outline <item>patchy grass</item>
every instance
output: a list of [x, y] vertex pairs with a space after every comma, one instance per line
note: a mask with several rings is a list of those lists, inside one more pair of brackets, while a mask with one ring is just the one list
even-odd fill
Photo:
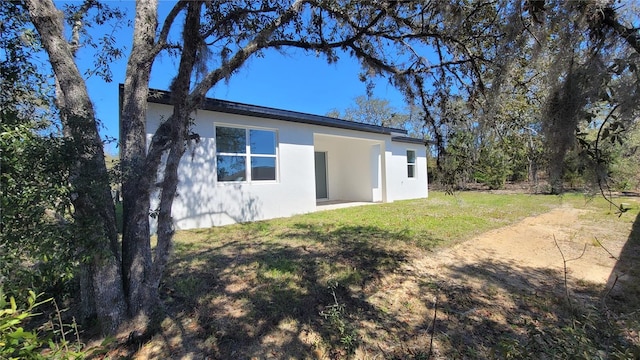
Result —
[[[158, 335], [130, 354], [140, 358], [176, 358], [180, 357], [234, 359], [328, 359], [351, 358], [374, 359], [483, 358], [525, 358], [539, 355], [553, 358], [563, 347], [574, 346], [590, 356], [606, 349], [624, 355], [624, 350], [637, 351], [637, 344], [629, 343], [626, 349], [617, 333], [627, 332], [626, 338], [637, 337], [637, 316], [626, 316], [589, 310], [569, 309], [561, 297], [533, 289], [511, 288], [498, 280], [504, 275], [525, 281], [540, 271], [531, 268], [531, 274], [516, 273], [508, 264], [484, 264], [475, 268], [455, 269], [461, 277], [477, 277], [490, 280], [482, 288], [471, 287], [460, 281], [435, 274], [427, 277], [408, 266], [416, 258], [432, 256], [433, 252], [469, 239], [474, 236], [562, 206], [589, 208], [593, 217], [590, 224], [607, 226], [629, 237], [634, 247], [640, 241], [637, 226], [630, 236], [629, 220], [623, 226], [612, 216], [603, 216], [610, 211], [601, 199], [589, 199], [579, 195], [554, 196], [534, 195], [497, 195], [469, 192], [450, 196], [432, 192], [429, 199], [406, 201], [321, 212], [281, 219], [215, 228], [178, 232], [175, 237], [175, 254], [160, 289], [168, 312]], [[601, 291], [584, 284], [583, 295], [594, 297]], [[621, 297], [620, 304], [638, 306], [637, 300]], [[597, 343], [595, 338], [612, 329], [616, 331]], [[635, 217], [637, 208], [624, 217]], [[640, 260], [632, 250], [632, 261]]]

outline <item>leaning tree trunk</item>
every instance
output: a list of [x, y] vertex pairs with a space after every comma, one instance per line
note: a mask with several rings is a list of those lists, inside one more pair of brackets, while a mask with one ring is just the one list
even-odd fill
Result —
[[172, 100], [174, 107], [171, 119], [170, 146], [169, 153], [165, 165], [162, 183], [158, 219], [158, 242], [154, 258], [153, 270], [149, 281], [150, 289], [157, 291], [165, 268], [169, 258], [174, 230], [172, 215], [172, 207], [176, 194], [178, 182], [178, 167], [185, 150], [185, 143], [188, 139], [190, 109], [194, 107], [190, 102], [189, 93], [192, 73], [197, 60], [198, 50], [204, 45], [200, 33], [200, 15], [202, 3], [194, 1], [189, 3], [183, 31], [184, 44], [177, 77], [175, 78], [171, 88]]
[[[295, 1], [289, 9], [262, 31], [223, 66], [209, 73], [189, 92], [189, 83], [196, 53], [201, 46], [205, 46], [198, 32], [199, 13], [202, 3], [178, 2], [165, 21], [157, 43], [153, 44], [152, 38], [156, 25], [156, 1], [137, 3], [136, 23], [132, 53], [127, 70], [127, 79], [124, 86], [121, 140], [123, 159], [123, 202], [125, 214], [123, 241], [123, 272], [125, 276], [125, 287], [131, 315], [150, 312], [158, 300], [158, 288], [170, 251], [173, 232], [173, 225], [171, 217], [171, 206], [176, 193], [178, 164], [183, 154], [190, 114], [204, 98], [207, 91], [222, 79], [227, 78], [251, 56], [264, 47], [269, 37], [278, 27], [290, 21], [301, 9], [302, 1]], [[190, 6], [185, 26], [180, 72], [172, 87], [174, 108], [174, 115], [164, 121], [156, 131], [147, 149], [145, 142], [146, 105], [148, 90], [142, 87], [148, 85], [148, 70], [161, 47], [167, 26], [186, 5]], [[156, 185], [156, 177], [161, 165], [161, 156], [168, 151], [168, 157], [162, 170], [160, 209], [158, 221], [158, 244], [152, 259], [149, 241], [149, 217], [151, 189]], [[138, 26], [139, 21], [150, 21], [154, 25]], [[141, 57], [133, 59], [134, 54]]]
[[84, 279], [82, 293], [83, 307], [88, 313], [86, 315], [96, 315], [104, 332], [113, 333], [126, 315], [126, 311], [120, 265], [114, 205], [112, 201], [103, 150], [103, 145], [99, 135], [94, 109], [89, 97], [85, 82], [76, 66], [72, 48], [63, 36], [63, 14], [56, 9], [51, 0], [24, 0], [32, 22], [40, 35], [43, 46], [49, 56], [58, 87], [58, 103], [69, 152], [72, 158], [70, 179], [73, 190], [74, 225], [78, 227], [76, 240], [83, 260], [83, 273], [80, 279]]

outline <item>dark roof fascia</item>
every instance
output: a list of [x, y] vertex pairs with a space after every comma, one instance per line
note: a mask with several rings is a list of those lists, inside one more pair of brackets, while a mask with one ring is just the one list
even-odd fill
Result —
[[[267, 107], [247, 104], [211, 98], [206, 98], [199, 109], [232, 114], [252, 116], [299, 123], [323, 126], [389, 135], [393, 133], [398, 133], [407, 134], [406, 130], [360, 123], [328, 117], [298, 112]], [[154, 89], [150, 89], [148, 101], [153, 103], [171, 105], [171, 94], [167, 91]]]
[[394, 142], [410, 143], [415, 144], [425, 145], [425, 146], [431, 143], [431, 141], [423, 139], [401, 136], [393, 136], [391, 140]]

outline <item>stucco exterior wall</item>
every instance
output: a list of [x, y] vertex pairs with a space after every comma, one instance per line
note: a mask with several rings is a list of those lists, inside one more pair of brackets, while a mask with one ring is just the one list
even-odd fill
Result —
[[[413, 198], [426, 197], [426, 165], [424, 146], [391, 142], [389, 135], [372, 133], [217, 112], [201, 110], [193, 114], [195, 122], [193, 131], [200, 135], [200, 142], [190, 144], [180, 164], [179, 173], [178, 197], [174, 200], [173, 213], [176, 229], [199, 228], [282, 217], [316, 211], [314, 151], [326, 151], [328, 164], [328, 190], [330, 199], [358, 201], [389, 201]], [[236, 126], [276, 131], [277, 141], [277, 181], [231, 182], [218, 182], [216, 169], [215, 130], [216, 125]], [[171, 113], [171, 106], [151, 103], [148, 110], [147, 134], [149, 140], [163, 118], [167, 118]], [[406, 179], [406, 146], [416, 150], [418, 164], [416, 164], [417, 178]]]
[[[200, 135], [200, 142], [189, 147], [180, 164], [178, 194], [174, 202], [173, 213], [177, 229], [183, 229], [215, 226], [287, 216], [314, 211], [316, 207], [314, 169], [313, 134], [302, 124], [284, 123], [279, 121], [206, 111], [199, 111], [194, 115], [195, 121], [194, 132]], [[231, 125], [272, 130], [277, 131], [277, 181], [231, 182], [217, 182], [214, 127], [218, 125]], [[170, 107], [165, 105], [151, 104], [148, 113], [147, 133], [152, 134], [159, 124], [158, 119], [167, 116]]]
[[[428, 187], [426, 157], [426, 147], [422, 145], [389, 141], [386, 154], [387, 164], [387, 171], [386, 175], [387, 179], [387, 202], [409, 199], [424, 198], [428, 197]], [[408, 178], [406, 150], [414, 150], [416, 153], [415, 178]]]

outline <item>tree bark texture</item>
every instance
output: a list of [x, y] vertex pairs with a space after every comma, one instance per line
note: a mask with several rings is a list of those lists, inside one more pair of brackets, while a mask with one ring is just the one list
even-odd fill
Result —
[[157, 168], [145, 169], [147, 151], [145, 130], [147, 101], [149, 94], [148, 86], [153, 62], [157, 53], [155, 39], [157, 24], [157, 0], [137, 1], [133, 44], [126, 71], [122, 103], [120, 143], [121, 151], [123, 206], [123, 228], [122, 249], [123, 253], [122, 270], [124, 278], [124, 286], [130, 315], [136, 315], [146, 309], [151, 301], [146, 294], [144, 283], [152, 263], [150, 242], [149, 215], [151, 189], [157, 173]]
[[78, 246], [83, 261], [85, 273], [81, 276], [83, 288], [82, 292], [83, 308], [86, 312], [86, 316], [96, 315], [104, 332], [112, 333], [126, 316], [126, 311], [121, 273], [114, 205], [111, 196], [108, 177], [104, 160], [103, 145], [99, 135], [94, 109], [89, 97], [85, 82], [75, 64], [73, 50], [63, 35], [63, 15], [50, 0], [24, 0], [31, 19], [41, 38], [42, 44], [49, 56], [58, 87], [58, 103], [64, 130], [73, 161], [70, 177], [74, 193], [72, 198]]
[[189, 102], [189, 93], [192, 73], [197, 61], [198, 52], [204, 45], [199, 32], [202, 3], [194, 1], [189, 3], [183, 31], [183, 50], [177, 76], [174, 80], [171, 89], [174, 108], [172, 118], [170, 149], [165, 165], [161, 191], [160, 204], [158, 218], [158, 242], [154, 258], [154, 265], [150, 287], [157, 291], [163, 273], [169, 258], [174, 230], [171, 212], [178, 185], [178, 167], [185, 150], [186, 142], [188, 138], [190, 109]]

